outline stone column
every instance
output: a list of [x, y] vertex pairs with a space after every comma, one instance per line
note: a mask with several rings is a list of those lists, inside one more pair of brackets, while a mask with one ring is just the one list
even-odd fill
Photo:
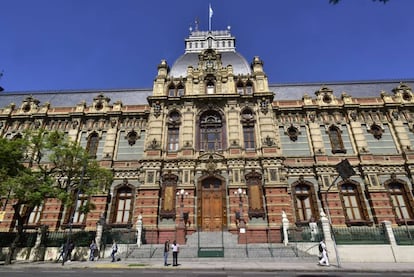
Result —
[[138, 247], [140, 248], [141, 247], [142, 237], [142, 231], [143, 227], [142, 216], [143, 215], [139, 214], [136, 226], [137, 232], [137, 242], [136, 242]]
[[288, 235], [289, 223], [289, 219], [288, 221], [287, 216], [285, 212], [286, 211], [282, 211], [282, 219], [283, 235], [283, 242], [285, 246], [287, 245], [289, 241], [288, 240]]
[[31, 250], [30, 255], [30, 260], [35, 261], [44, 261], [45, 252], [46, 248], [44, 242], [45, 242], [47, 238], [47, 234], [48, 226], [44, 225], [42, 225], [38, 228], [37, 232], [36, 241], [34, 246]]
[[392, 247], [393, 246], [397, 246], [396, 240], [394, 234], [392, 230], [391, 222], [389, 221], [382, 221], [382, 223], [387, 235], [387, 237]]
[[98, 219], [96, 233], [95, 242], [97, 246], [98, 252], [99, 253], [101, 254], [100, 250], [101, 250], [102, 239], [104, 224], [105, 226], [105, 220], [102, 214], [99, 220]]
[[321, 209], [320, 216], [321, 223], [322, 225], [322, 229], [328, 253], [328, 255], [330, 263], [334, 262], [335, 260], [339, 267], [340, 267], [339, 255], [337, 255], [336, 243], [335, 242], [332, 236], [331, 230], [331, 226], [329, 220], [323, 210], [324, 209]]

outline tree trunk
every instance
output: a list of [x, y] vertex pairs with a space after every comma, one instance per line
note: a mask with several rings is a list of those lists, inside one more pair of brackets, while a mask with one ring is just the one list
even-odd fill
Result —
[[22, 204], [14, 204], [13, 207], [15, 211], [15, 215], [17, 220], [17, 227], [16, 225], [17, 233], [15, 239], [14, 239], [9, 248], [8, 254], [6, 256], [5, 261], [5, 265], [7, 265], [11, 264], [14, 254], [17, 248], [18, 244], [23, 236], [24, 228], [24, 223], [30, 214], [33, 210], [33, 208], [29, 209], [26, 210], [23, 216], [21, 216], [19, 212], [21, 205]]

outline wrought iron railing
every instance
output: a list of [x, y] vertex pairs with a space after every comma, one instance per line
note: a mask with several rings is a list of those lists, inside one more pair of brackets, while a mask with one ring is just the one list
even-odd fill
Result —
[[353, 226], [351, 227], [333, 227], [332, 230], [334, 234], [335, 238], [337, 244], [390, 244], [387, 238], [386, 231], [383, 226], [374, 227], [358, 226]]
[[70, 237], [71, 239], [77, 247], [85, 247], [90, 245], [93, 239], [94, 241], [97, 232], [93, 231], [78, 231], [74, 232], [64, 231], [58, 231], [54, 232], [47, 232], [46, 240], [45, 245], [48, 247], [59, 247], [63, 244], [66, 243], [68, 238]]
[[303, 226], [294, 228], [290, 228], [288, 231], [288, 241], [291, 242], [318, 242], [322, 240], [323, 238], [323, 233], [322, 229], [320, 225], [318, 225], [318, 229], [313, 232], [312, 232], [310, 227], [308, 226]]
[[413, 227], [403, 226], [405, 227], [400, 227], [392, 228], [396, 242], [399, 245], [414, 245], [414, 229]]
[[[23, 233], [21, 238], [17, 245], [19, 247], [32, 247], [35, 245], [37, 234], [36, 232], [26, 232], [24, 233]], [[0, 247], [8, 247], [11, 245], [17, 234], [16, 232], [0, 232]]]

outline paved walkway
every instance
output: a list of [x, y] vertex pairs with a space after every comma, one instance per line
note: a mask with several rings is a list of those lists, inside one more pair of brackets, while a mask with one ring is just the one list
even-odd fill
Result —
[[334, 264], [328, 267], [322, 267], [317, 265], [317, 261], [313, 262], [311, 260], [289, 259], [285, 258], [281, 259], [266, 259], [262, 260], [246, 259], [201, 258], [191, 259], [184, 259], [179, 259], [179, 267], [163, 266], [163, 259], [140, 259], [142, 260], [130, 259], [124, 260], [112, 263], [107, 259], [91, 262], [87, 261], [82, 262], [78, 261], [67, 262], [63, 267], [61, 263], [49, 262], [38, 262], [16, 261], [11, 265], [5, 265], [0, 262], [0, 269], [11, 268], [19, 269], [23, 268], [58, 269], [56, 268], [64, 269], [90, 268], [99, 269], [161, 269], [170, 270], [191, 269], [210, 270], [214, 269], [219, 270], [267, 271], [286, 271], [307, 272], [323, 270], [329, 272], [341, 271], [364, 272], [409, 272], [414, 274], [414, 263], [341, 263], [341, 268]]

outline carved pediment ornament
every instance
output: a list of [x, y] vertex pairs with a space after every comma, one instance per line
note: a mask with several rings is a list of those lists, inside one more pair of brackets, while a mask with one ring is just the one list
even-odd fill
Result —
[[378, 124], [374, 123], [375, 124], [372, 124], [369, 131], [374, 137], [374, 138], [378, 139], [378, 140], [382, 138], [382, 135], [384, 131]]
[[298, 135], [300, 134], [299, 130], [292, 124], [289, 128], [288, 126], [286, 133], [292, 141], [296, 141], [298, 139]]
[[161, 114], [161, 106], [159, 102], [158, 101], [153, 104], [154, 116], [157, 117]]

